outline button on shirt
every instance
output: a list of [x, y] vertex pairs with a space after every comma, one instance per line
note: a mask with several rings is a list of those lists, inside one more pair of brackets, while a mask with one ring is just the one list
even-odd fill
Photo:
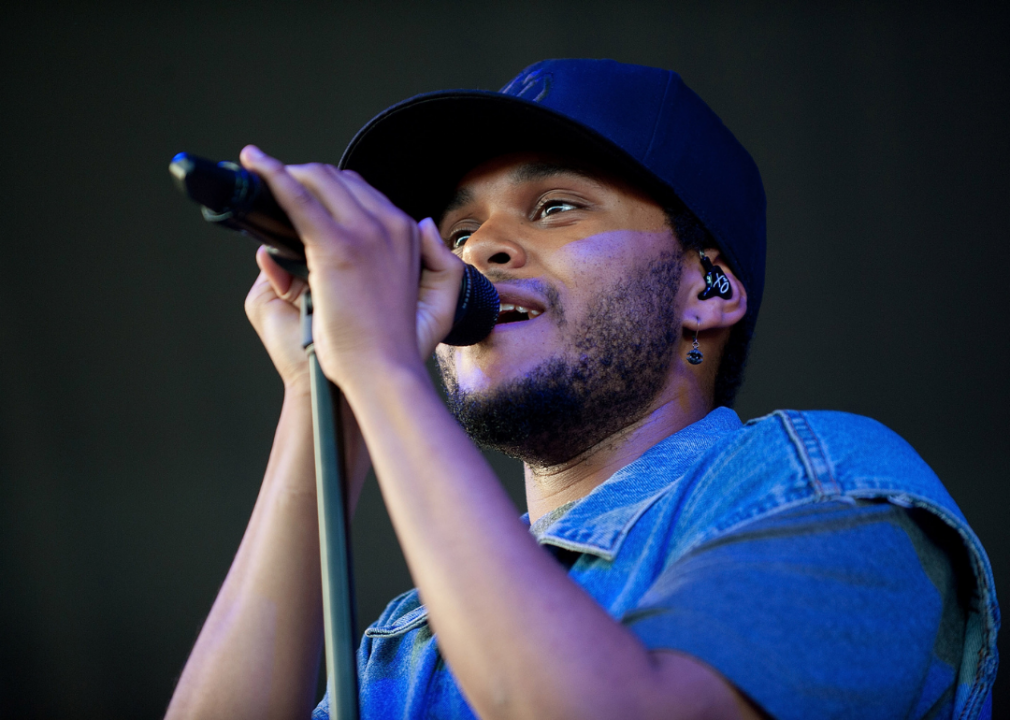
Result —
[[[895, 434], [872, 420], [842, 413], [781, 411], [743, 426], [734, 411], [722, 408], [661, 442], [584, 497], [541, 518], [530, 530], [576, 582], [649, 649], [685, 652], [710, 665], [771, 716], [778, 718], [918, 718], [987, 717], [996, 665], [995, 637], [1000, 618], [987, 557], [953, 501], [919, 456]], [[463, 718], [474, 717], [441, 655], [416, 590], [397, 597], [366, 633], [358, 653], [362, 718]], [[327, 718], [328, 696], [312, 715]]]

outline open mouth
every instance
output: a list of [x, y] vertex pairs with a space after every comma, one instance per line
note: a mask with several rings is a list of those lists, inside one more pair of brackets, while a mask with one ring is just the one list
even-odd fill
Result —
[[509, 303], [501, 303], [497, 322], [499, 325], [504, 324], [524, 321], [532, 319], [542, 314], [543, 311]]

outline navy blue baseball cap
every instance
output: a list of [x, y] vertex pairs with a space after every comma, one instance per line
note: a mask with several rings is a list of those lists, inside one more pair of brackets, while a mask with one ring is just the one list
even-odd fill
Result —
[[752, 158], [712, 110], [672, 71], [602, 60], [564, 59], [543, 61], [526, 68], [500, 91], [450, 90], [419, 95], [388, 108], [365, 125], [352, 140], [339, 163], [342, 168], [355, 170], [413, 218], [438, 217], [454, 194], [458, 182], [472, 169], [492, 158], [515, 152], [547, 152], [597, 164], [636, 185], [664, 206], [675, 194], [699, 219], [715, 239], [727, 262], [748, 291], [748, 317], [755, 319], [763, 293], [766, 244], [766, 201], [760, 174]]

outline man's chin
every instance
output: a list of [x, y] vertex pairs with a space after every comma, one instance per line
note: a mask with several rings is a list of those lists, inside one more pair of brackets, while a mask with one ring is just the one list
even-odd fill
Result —
[[502, 383], [493, 389], [475, 392], [464, 391], [449, 378], [446, 385], [449, 409], [472, 439], [482, 447], [491, 448], [536, 467], [554, 466], [571, 460], [639, 418], [661, 388], [663, 376], [657, 373], [645, 383], [615, 382], [604, 373], [594, 373], [572, 359], [552, 358], [520, 377]]
[[449, 409], [470, 437], [481, 447], [493, 449], [532, 465], [547, 465], [562, 462], [579, 453], [571, 449], [571, 436], [566, 425], [578, 421], [580, 401], [556, 385], [545, 387], [542, 381], [545, 372], [541, 372], [478, 388], [464, 389], [450, 382], [446, 386]]
[[497, 353], [497, 348], [452, 348], [443, 353], [440, 346], [436, 358], [443, 385], [447, 392], [454, 392], [476, 401], [489, 402], [521, 381], [538, 373], [538, 368], [558, 359], [557, 357], [532, 357], [529, 352], [513, 357]]

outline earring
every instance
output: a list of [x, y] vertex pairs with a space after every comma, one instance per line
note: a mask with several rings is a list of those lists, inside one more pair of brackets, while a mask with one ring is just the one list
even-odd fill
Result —
[[[688, 352], [687, 357], [688, 362], [693, 365], [699, 365], [703, 360], [703, 353], [699, 350], [698, 335], [698, 328], [696, 327], [693, 343], [693, 348]], [[700, 321], [696, 318], [696, 325], [700, 325]]]

